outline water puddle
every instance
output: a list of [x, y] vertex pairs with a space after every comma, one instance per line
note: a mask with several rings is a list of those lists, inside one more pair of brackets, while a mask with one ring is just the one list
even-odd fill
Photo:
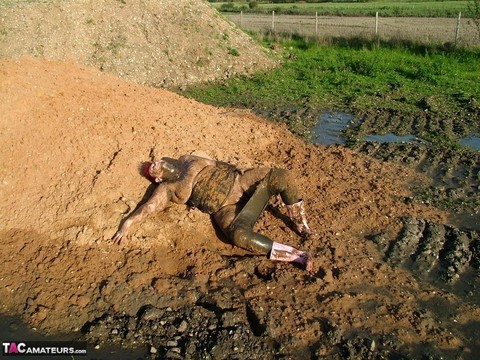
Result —
[[[20, 318], [4, 314], [0, 314], [0, 343], [3, 341], [19, 343], [25, 341], [47, 341], [51, 342], [78, 341], [83, 341], [80, 333], [47, 335], [28, 327]], [[74, 359], [117, 359], [121, 360], [134, 359], [140, 359], [144, 358], [146, 351], [144, 348], [132, 349], [128, 349], [112, 345], [103, 345], [96, 349], [94, 344], [87, 343], [87, 356], [81, 355], [75, 355]], [[31, 359], [40, 360], [51, 360], [53, 356], [34, 355]], [[53, 358], [56, 360], [73, 360], [71, 355], [65, 356], [57, 355]]]
[[474, 150], [480, 150], [480, 136], [468, 136], [470, 137], [463, 138], [459, 140], [462, 146], [468, 147]]
[[[346, 139], [342, 136], [342, 132], [348, 127], [350, 122], [354, 117], [349, 113], [328, 111], [320, 114], [316, 125], [313, 129], [312, 143], [318, 145], [343, 145], [346, 143]], [[372, 134], [368, 135], [363, 138], [363, 141], [385, 143], [415, 143], [422, 142], [422, 139], [410, 134], [401, 136], [391, 133], [377, 135]], [[480, 136], [472, 135], [465, 138], [459, 139], [460, 145], [476, 150], [480, 150]]]
[[317, 145], [324, 145], [345, 144], [346, 142], [342, 135], [343, 130], [347, 127], [351, 120], [352, 120], [353, 116], [349, 114], [341, 112], [325, 112], [320, 115], [317, 125], [313, 128], [313, 135], [312, 142]]
[[[325, 112], [320, 115], [317, 123], [313, 130], [313, 134], [312, 143], [319, 145], [333, 145], [338, 144], [343, 145], [346, 143], [346, 139], [342, 136], [342, 132], [348, 127], [353, 115], [341, 112]], [[368, 135], [364, 137], [363, 141], [386, 143], [408, 143], [421, 142], [422, 140], [412, 135], [405, 135], [401, 136], [391, 133], [376, 135]]]

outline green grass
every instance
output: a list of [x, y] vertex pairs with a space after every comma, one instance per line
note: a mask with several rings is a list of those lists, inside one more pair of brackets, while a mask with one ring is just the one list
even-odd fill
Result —
[[422, 17], [457, 17], [460, 11], [464, 16], [468, 16], [467, 5], [469, 0], [423, 1], [406, 1], [382, 0], [380, 1], [358, 2], [329, 2], [307, 3], [259, 3], [255, 9], [249, 9], [248, 2], [221, 3], [211, 3], [217, 10], [238, 12], [243, 11], [249, 11], [257, 13], [270, 13], [273, 11], [284, 14], [295, 14], [314, 15], [316, 11], [318, 15], [339, 16], [372, 16], [378, 11], [381, 16]]
[[[356, 115], [394, 114], [398, 117], [412, 119], [425, 117], [426, 111], [430, 120], [438, 122], [445, 118], [454, 118], [466, 124], [463, 131], [478, 131], [480, 111], [480, 69], [479, 65], [480, 49], [458, 49], [408, 44], [395, 44], [383, 43], [378, 46], [358, 39], [338, 41], [329, 45], [317, 45], [299, 38], [281, 43], [285, 56], [284, 65], [272, 71], [257, 74], [251, 77], [238, 77], [219, 84], [204, 85], [188, 89], [184, 94], [203, 102], [219, 106], [227, 106], [257, 109], [308, 109], [313, 113], [328, 110], [346, 111]], [[415, 134], [431, 138], [437, 134]]]

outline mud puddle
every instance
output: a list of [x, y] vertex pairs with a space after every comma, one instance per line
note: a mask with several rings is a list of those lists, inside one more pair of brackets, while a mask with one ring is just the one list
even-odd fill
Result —
[[[347, 143], [347, 139], [343, 134], [344, 130], [349, 127], [351, 122], [353, 119], [353, 115], [342, 112], [334, 112], [328, 111], [323, 113], [318, 117], [318, 121], [312, 131], [312, 141], [314, 144], [327, 145], [344, 145]], [[422, 142], [422, 140], [410, 134], [404, 135], [398, 135], [391, 133], [384, 134], [368, 134], [361, 139], [361, 141], [383, 143], [389, 143]], [[475, 144], [475, 140], [472, 139], [470, 143]]]
[[343, 136], [343, 131], [348, 125], [352, 119], [353, 116], [349, 114], [341, 112], [324, 112], [319, 116], [318, 121], [313, 130], [312, 141], [314, 144], [329, 145], [334, 145], [336, 144], [343, 145], [346, 143], [346, 139]]
[[470, 148], [473, 150], [480, 150], [480, 136], [473, 135], [475, 136], [470, 136], [459, 140], [462, 145]]
[[[349, 128], [352, 123], [353, 115], [343, 112], [325, 111], [318, 116], [318, 121], [312, 131], [312, 141], [314, 144], [329, 145], [346, 145], [347, 139], [343, 134], [345, 129]], [[423, 143], [424, 140], [412, 134], [400, 135], [390, 132], [380, 134], [374, 133], [364, 135], [359, 141], [382, 143]], [[480, 136], [474, 134], [458, 139], [460, 144], [473, 150], [480, 150]]]

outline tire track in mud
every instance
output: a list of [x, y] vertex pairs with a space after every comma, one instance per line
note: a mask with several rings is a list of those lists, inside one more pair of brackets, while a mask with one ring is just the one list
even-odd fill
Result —
[[[390, 161], [410, 165], [434, 180], [428, 187], [418, 187], [416, 196], [421, 200], [452, 211], [475, 214], [477, 218], [480, 211], [480, 152], [459, 146], [460, 139], [480, 132], [478, 120], [480, 113], [479, 102], [474, 98], [458, 99], [461, 106], [446, 109], [442, 104], [444, 100], [439, 96], [429, 96], [418, 100], [413, 109], [402, 111], [392, 109], [381, 112], [371, 110], [353, 109], [355, 116], [343, 133], [347, 141], [347, 146], [352, 149], [371, 156], [382, 161]], [[365, 136], [379, 134], [411, 135], [423, 139], [432, 139], [432, 142], [420, 140], [408, 143], [380, 143], [362, 140]]]
[[476, 214], [480, 213], [480, 153], [472, 151], [460, 151], [456, 149], [446, 149], [442, 151], [430, 148], [424, 144], [404, 143], [385, 143], [363, 142], [353, 146], [355, 150], [381, 160], [386, 161], [399, 162], [412, 166], [417, 170], [425, 174], [433, 180], [428, 186], [415, 186], [415, 197], [422, 201], [432, 203], [457, 213], [462, 212]]
[[475, 302], [480, 303], [477, 293], [480, 285], [480, 235], [477, 231], [469, 230], [461, 230], [453, 226], [436, 223], [426, 220], [408, 216], [402, 219], [402, 228], [396, 237], [387, 236], [386, 232], [373, 235], [369, 238], [376, 244], [381, 252], [385, 254], [385, 261], [391, 265], [405, 268], [409, 270], [419, 278], [430, 282], [460, 296], [469, 298]]

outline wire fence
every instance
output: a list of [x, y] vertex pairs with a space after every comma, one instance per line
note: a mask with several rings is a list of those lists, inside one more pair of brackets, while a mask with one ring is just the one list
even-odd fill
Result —
[[408, 41], [426, 44], [450, 44], [458, 46], [473, 47], [480, 46], [480, 35], [470, 19], [465, 19], [459, 14], [458, 18], [382, 17], [378, 15], [374, 17], [347, 17], [288, 15], [278, 15], [274, 12], [270, 15], [246, 14], [240, 13], [225, 15], [242, 29], [257, 32], [294, 33], [301, 35], [314, 36], [320, 40], [327, 41], [334, 38], [351, 38], [355, 37], [391, 41]]

